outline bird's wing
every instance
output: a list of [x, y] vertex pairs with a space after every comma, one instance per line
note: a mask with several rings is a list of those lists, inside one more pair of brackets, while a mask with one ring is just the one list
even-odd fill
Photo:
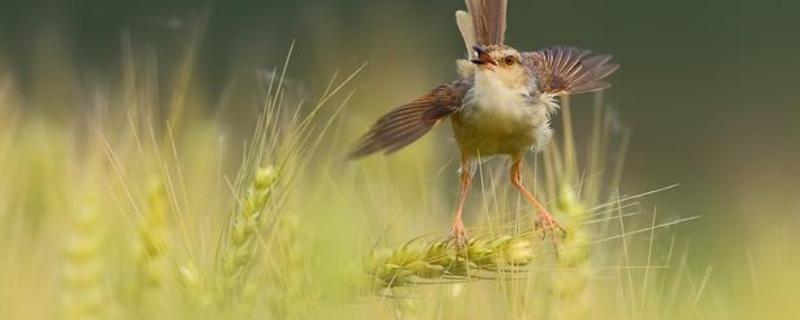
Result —
[[[507, 0], [466, 0], [467, 9], [472, 19], [472, 28], [478, 45], [503, 45], [505, 36], [506, 24]], [[471, 50], [471, 45], [468, 49]]]
[[429, 93], [394, 109], [379, 119], [366, 134], [362, 137], [360, 142], [349, 155], [350, 159], [360, 158], [381, 151], [387, 154], [394, 152], [413, 142], [425, 134], [435, 125], [457, 110], [461, 105], [462, 99], [469, 87], [469, 80], [464, 79], [442, 85], [436, 88]]
[[617, 70], [619, 65], [611, 62], [611, 55], [592, 55], [590, 51], [572, 47], [552, 47], [537, 51], [524, 53], [523, 58], [525, 64], [533, 73], [537, 77], [538, 92], [557, 95], [573, 94], [603, 90], [611, 85], [603, 80]]

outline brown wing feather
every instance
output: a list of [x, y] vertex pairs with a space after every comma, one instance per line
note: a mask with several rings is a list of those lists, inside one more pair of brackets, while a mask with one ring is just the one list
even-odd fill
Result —
[[525, 62], [538, 78], [538, 87], [541, 93], [560, 94], [573, 94], [603, 90], [611, 85], [603, 80], [619, 68], [619, 64], [611, 63], [611, 55], [592, 55], [590, 51], [583, 49], [571, 47], [554, 47], [524, 54]]
[[466, 0], [468, 10], [472, 18], [475, 35], [479, 45], [503, 45], [505, 36], [506, 26], [507, 0]]
[[415, 141], [429, 131], [432, 127], [457, 110], [461, 105], [461, 101], [468, 88], [468, 80], [460, 80], [449, 84], [441, 85], [428, 94], [418, 98], [411, 102], [396, 108], [379, 119], [350, 154], [349, 159], [356, 159], [381, 151], [387, 154], [394, 152]]

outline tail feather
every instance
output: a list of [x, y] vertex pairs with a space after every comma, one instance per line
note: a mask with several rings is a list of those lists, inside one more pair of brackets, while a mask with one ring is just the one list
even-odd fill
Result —
[[503, 45], [505, 36], [506, 24], [507, 0], [465, 0], [468, 11], [458, 10], [455, 15], [457, 25], [464, 41], [465, 47], [467, 52], [466, 59], [461, 59], [457, 61], [458, 72], [462, 77], [467, 78], [471, 77], [475, 70], [475, 66], [468, 61], [476, 56], [473, 48], [477, 45], [485, 46], [488, 45]]
[[466, 0], [467, 8], [472, 20], [472, 24], [474, 31], [474, 35], [479, 45], [503, 45], [505, 36], [506, 26], [507, 0]]
[[456, 19], [457, 25], [464, 41], [467, 52], [467, 56], [471, 58], [474, 53], [473, 47], [477, 44], [477, 41], [474, 26], [468, 12], [461, 10], [456, 11]]

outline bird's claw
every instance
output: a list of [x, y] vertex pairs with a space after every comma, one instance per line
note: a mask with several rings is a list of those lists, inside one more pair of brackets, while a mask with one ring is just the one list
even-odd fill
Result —
[[539, 216], [535, 222], [535, 230], [541, 230], [541, 239], [544, 240], [548, 233], [550, 234], [552, 239], [553, 251], [557, 260], [559, 258], [558, 239], [555, 232], [560, 231], [562, 238], [566, 236], [567, 234], [566, 230], [562, 227], [559, 224], [555, 219], [549, 212], [545, 211], [540, 211]]
[[549, 232], [551, 234], [554, 242], [557, 242], [556, 233], [558, 230], [562, 236], [566, 236], [567, 232], [556, 220], [549, 212], [543, 210], [539, 215], [534, 225], [534, 229], [541, 232], [541, 238], [544, 239]]
[[468, 240], [467, 233], [461, 221], [457, 221], [452, 226], [450, 235], [449, 239], [454, 245], [457, 251], [459, 251], [465, 248]]

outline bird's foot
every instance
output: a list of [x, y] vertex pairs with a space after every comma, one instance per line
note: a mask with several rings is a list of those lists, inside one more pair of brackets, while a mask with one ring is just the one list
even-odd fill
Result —
[[541, 238], [544, 239], [549, 233], [552, 240], [553, 249], [556, 259], [559, 259], [558, 240], [556, 233], [560, 232], [562, 237], [566, 236], [567, 233], [565, 229], [560, 226], [559, 224], [551, 214], [545, 210], [541, 210], [535, 224], [535, 230], [541, 231]]
[[451, 228], [450, 239], [455, 246], [457, 252], [465, 248], [468, 240], [467, 233], [465, 229], [462, 221], [458, 220], [453, 223]]
[[543, 239], [549, 234], [551, 235], [554, 242], [557, 242], [556, 232], [560, 232], [562, 236], [566, 235], [566, 231], [549, 212], [544, 210], [540, 211], [537, 219], [535, 222], [535, 230], [540, 231]]

